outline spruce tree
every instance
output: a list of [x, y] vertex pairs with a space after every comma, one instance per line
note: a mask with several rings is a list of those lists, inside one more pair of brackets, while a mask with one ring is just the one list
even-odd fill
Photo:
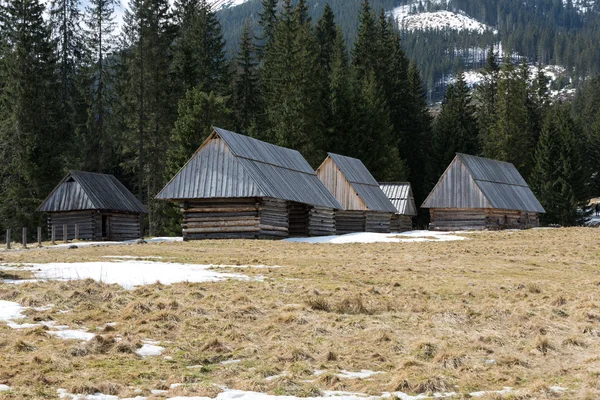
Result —
[[90, 54], [87, 70], [83, 72], [87, 75], [85, 82], [89, 85], [86, 91], [88, 108], [87, 117], [87, 128], [82, 137], [82, 167], [86, 170], [104, 172], [108, 166], [108, 160], [112, 158], [110, 148], [114, 148], [115, 137], [109, 135], [106, 126], [107, 115], [112, 108], [112, 102], [114, 95], [110, 95], [114, 85], [113, 76], [114, 72], [113, 63], [109, 57], [114, 57], [116, 42], [114, 34], [116, 27], [114, 20], [114, 14], [115, 0], [91, 0], [86, 9], [86, 44]]
[[507, 56], [502, 70], [498, 86], [498, 96], [496, 108], [496, 121], [492, 126], [483, 145], [484, 156], [494, 159], [513, 163], [526, 179], [530, 174], [532, 165], [532, 150], [534, 145], [531, 131], [528, 104], [528, 74], [525, 70], [528, 66], [515, 67]]
[[338, 29], [333, 47], [331, 58], [331, 71], [328, 77], [329, 84], [326, 88], [327, 100], [327, 111], [329, 116], [326, 123], [328, 138], [326, 145], [329, 151], [340, 154], [350, 155], [353, 154], [357, 145], [354, 141], [357, 136], [361, 134], [357, 125], [357, 118], [358, 98], [349, 64], [343, 33]]
[[410, 181], [414, 188], [414, 195], [417, 202], [423, 201], [430, 188], [427, 182], [430, 171], [428, 171], [429, 157], [431, 150], [431, 133], [432, 118], [427, 104], [425, 90], [421, 78], [420, 73], [415, 63], [411, 61], [408, 71], [408, 107], [403, 128], [403, 134], [398, 145], [403, 151], [399, 154], [404, 155], [410, 172]]
[[486, 64], [482, 72], [483, 77], [482, 81], [478, 86], [475, 93], [476, 99], [479, 104], [477, 113], [480, 135], [480, 141], [482, 146], [488, 140], [492, 126], [496, 123], [498, 92], [498, 84], [500, 71], [493, 45], [492, 45], [487, 53]]
[[476, 116], [469, 89], [461, 71], [455, 84], [450, 85], [447, 89], [440, 113], [435, 122], [433, 142], [432, 173], [432, 181], [435, 182], [452, 160], [457, 152], [475, 155], [480, 154], [479, 139], [479, 133]]
[[277, 14], [277, 10], [278, 0], [261, 0], [262, 11], [259, 15], [259, 24], [262, 29], [262, 34], [260, 38], [261, 43], [259, 55], [263, 55], [264, 48], [271, 40], [275, 32], [275, 28], [278, 20]]
[[212, 131], [213, 126], [217, 126], [227, 129], [232, 129], [231, 122], [232, 111], [227, 106], [228, 98], [219, 96], [213, 92], [207, 94], [199, 90], [199, 88], [193, 88], [187, 92], [183, 98], [179, 101], [178, 112], [178, 116], [175, 122], [172, 134], [172, 140], [174, 145], [170, 150], [168, 154], [169, 171], [170, 175], [176, 174], [190, 158], [204, 141]]
[[311, 164], [316, 165], [325, 157], [322, 132], [324, 126], [322, 86], [322, 75], [316, 65], [318, 65], [318, 51], [315, 38], [309, 23], [303, 22], [306, 18], [303, 11], [293, 7], [290, 0], [285, 0], [281, 20], [277, 23], [272, 42], [267, 46], [262, 73], [262, 84], [264, 91], [266, 134], [263, 138], [283, 146], [299, 150]]
[[359, 16], [359, 25], [357, 35], [352, 53], [352, 62], [358, 78], [361, 79], [368, 75], [373, 69], [373, 64], [377, 57], [377, 28], [374, 14], [370, 4], [369, 0], [363, 0], [361, 4], [361, 8]]
[[0, 74], [2, 81], [0, 93], [0, 160], [0, 224], [15, 229], [25, 226], [32, 232], [41, 222], [41, 216], [35, 210], [56, 184], [64, 172], [63, 159], [65, 144], [61, 130], [61, 87], [55, 60], [55, 48], [52, 43], [50, 30], [43, 18], [44, 6], [39, 0], [10, 0], [0, 9], [2, 24], [3, 48], [0, 63]]
[[246, 23], [240, 41], [240, 48], [235, 62], [236, 70], [233, 86], [233, 109], [236, 116], [236, 129], [241, 132], [247, 133], [253, 124], [257, 122], [261, 107], [261, 99], [258, 78], [258, 64], [255, 44], [253, 36], [248, 23]]
[[532, 176], [532, 187], [546, 211], [542, 218], [547, 223], [555, 223], [565, 226], [569, 226], [582, 223], [586, 216], [586, 205], [588, 197], [587, 176], [582, 155], [583, 154], [577, 126], [570, 114], [569, 107], [558, 105], [548, 112], [535, 153], [535, 164]]
[[173, 59], [172, 68], [176, 85], [176, 92], [182, 94], [193, 87], [197, 87], [206, 92], [215, 91], [223, 94], [228, 84], [228, 66], [225, 55], [224, 48], [225, 44], [222, 36], [221, 27], [217, 17], [206, 0], [176, 0], [174, 7], [174, 16], [177, 29], [177, 33], [173, 47]]
[[322, 70], [327, 74], [331, 73], [332, 65], [332, 59], [338, 33], [338, 29], [335, 22], [335, 16], [328, 2], [325, 6], [323, 13], [316, 26], [316, 33], [315, 33], [319, 51], [319, 63]]
[[360, 85], [356, 127], [353, 131], [351, 148], [347, 150], [347, 155], [361, 159], [365, 165], [378, 181], [395, 181], [406, 180], [408, 173], [406, 163], [400, 159], [397, 147], [393, 137], [393, 126], [390, 120], [389, 113], [384, 94], [376, 81], [375, 75], [373, 71], [359, 80], [357, 85]]
[[137, 192], [140, 199], [149, 206], [149, 231], [152, 236], [162, 232], [169, 221], [163, 215], [163, 210], [167, 207], [164, 202], [155, 201], [154, 197], [168, 180], [167, 169], [162, 157], [169, 148], [173, 123], [176, 118], [176, 93], [172, 89], [172, 82], [170, 78], [171, 62], [170, 46], [175, 38], [167, 0], [131, 0], [124, 19], [122, 54], [125, 83], [122, 94], [124, 106], [123, 114], [125, 119], [124, 124], [128, 138], [124, 156], [127, 161], [124, 165], [137, 180]]

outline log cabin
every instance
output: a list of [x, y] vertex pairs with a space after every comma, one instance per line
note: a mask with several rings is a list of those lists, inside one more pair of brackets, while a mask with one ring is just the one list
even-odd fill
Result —
[[414, 199], [411, 185], [407, 182], [394, 183], [382, 182], [379, 187], [390, 200], [396, 209], [396, 213], [392, 215], [390, 229], [393, 232], [403, 232], [412, 230], [413, 226], [413, 217], [417, 215], [417, 210]]
[[210, 135], [184, 166], [158, 194], [155, 198], [178, 203], [183, 213], [183, 224], [182, 229], [184, 240], [249, 238], [262, 239], [279, 239], [294, 236], [322, 236], [335, 234], [334, 211], [342, 207], [320, 181], [312, 168], [299, 152], [215, 127]]
[[539, 215], [546, 212], [513, 164], [459, 153], [452, 161], [422, 205], [430, 211], [430, 229], [443, 231], [472, 230], [522, 229], [539, 226]]
[[390, 232], [391, 219], [397, 210], [380, 188], [379, 184], [371, 174], [361, 160], [328, 152], [327, 157], [316, 172], [319, 178], [340, 204], [343, 207], [335, 212], [336, 234], [343, 234], [355, 232], [380, 232], [385, 233]]
[[[142, 218], [148, 212], [145, 206], [116, 178], [112, 175], [79, 171], [70, 171], [43, 202], [37, 210], [48, 214], [48, 228], [50, 232], [54, 226], [56, 240], [75, 239], [77, 229], [77, 238], [83, 240], [112, 240], [116, 241], [137, 239], [142, 237]], [[65, 239], [63, 228], [67, 225], [67, 236]]]

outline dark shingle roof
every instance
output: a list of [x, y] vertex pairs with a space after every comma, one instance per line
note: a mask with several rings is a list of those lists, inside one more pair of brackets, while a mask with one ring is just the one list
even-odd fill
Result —
[[211, 198], [258, 197], [269, 197], [317, 206], [341, 209], [342, 207], [321, 182], [314, 171], [298, 151], [278, 146], [219, 128], [214, 127], [214, 132], [205, 143], [212, 139], [215, 134], [222, 139], [228, 149], [211, 148], [204, 152], [199, 150], [157, 196], [158, 199], [175, 200]]
[[414, 200], [410, 183], [405, 182], [401, 183], [390, 183], [384, 182], [379, 184], [381, 189], [390, 200], [397, 210], [397, 214], [406, 215], [417, 215], [416, 206]]
[[37, 210], [41, 212], [59, 212], [81, 210], [100, 210], [142, 213], [148, 213], [146, 207], [119, 181], [112, 175], [79, 171], [70, 171], [66, 176], [46, 199]]
[[354, 158], [340, 155], [332, 153], [328, 153], [329, 156], [338, 167], [359, 196], [363, 201], [369, 210], [374, 211], [380, 211], [396, 213], [396, 209], [387, 196], [381, 190], [378, 183], [368, 170], [361, 160]]

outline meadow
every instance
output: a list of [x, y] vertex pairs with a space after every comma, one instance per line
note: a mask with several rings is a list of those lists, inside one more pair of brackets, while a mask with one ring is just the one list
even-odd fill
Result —
[[[510, 399], [579, 398], [600, 398], [600, 229], [572, 228], [475, 233], [465, 234], [468, 240], [447, 242], [347, 244], [315, 244], [268, 241], [211, 241], [0, 251], [0, 264], [13, 266], [0, 272], [2, 280], [32, 279], [36, 272], [19, 266], [25, 263], [108, 262], [107, 255], [130, 259], [192, 264], [214, 264], [215, 271], [244, 275], [247, 279], [226, 279], [214, 282], [153, 283], [130, 289], [89, 279], [65, 281], [46, 280], [0, 284], [0, 300], [17, 303], [26, 308], [17, 323], [32, 327], [11, 328], [7, 322], [0, 322], [0, 383], [10, 387], [0, 398], [15, 399], [57, 399], [58, 388], [73, 394], [103, 393], [121, 398], [143, 396], [152, 400], [177, 396], [216, 396], [226, 388], [295, 397], [315, 397], [341, 392], [390, 397], [453, 392], [456, 398]], [[60, 325], [93, 333], [91, 340], [67, 340], [49, 332]], [[164, 349], [153, 355], [139, 355], [144, 345]], [[235, 268], [259, 265], [263, 268]]]

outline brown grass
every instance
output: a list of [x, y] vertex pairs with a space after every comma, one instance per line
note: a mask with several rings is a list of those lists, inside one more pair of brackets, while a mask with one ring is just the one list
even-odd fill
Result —
[[[600, 229], [566, 229], [470, 234], [470, 240], [459, 242], [406, 243], [357, 245], [317, 245], [262, 241], [214, 241], [83, 248], [0, 252], [1, 263], [97, 261], [104, 255], [163, 256], [165, 261], [210, 264], [251, 264], [280, 265], [284, 268], [234, 271], [241, 274], [266, 276], [263, 282], [227, 281], [201, 284], [151, 285], [128, 291], [120, 287], [91, 281], [26, 283], [18, 285], [0, 284], [0, 298], [33, 307], [55, 304], [50, 311], [25, 310], [26, 322], [50, 320], [98, 333], [96, 339], [83, 344], [50, 336], [45, 329], [12, 330], [0, 322], [0, 382], [14, 388], [2, 398], [54, 399], [58, 387], [77, 393], [99, 391], [124, 397], [149, 396], [152, 389], [165, 389], [172, 395], [215, 396], [219, 390], [214, 384], [240, 389], [301, 396], [316, 395], [322, 390], [342, 390], [375, 394], [396, 389], [408, 393], [454, 391], [462, 394], [511, 386], [518, 391], [512, 398], [600, 398], [600, 305], [597, 294], [599, 289]], [[146, 339], [158, 340], [166, 350], [162, 357], [141, 358], [134, 353]], [[340, 379], [334, 374], [341, 369], [356, 371], [363, 369], [386, 372], [364, 380]], [[31, 276], [27, 272], [13, 271], [6, 279]], [[550, 388], [557, 385], [570, 388], [569, 392], [556, 394]], [[315, 369], [327, 370], [326, 375], [312, 376]], [[280, 379], [264, 379], [287, 372]], [[220, 364], [235, 358], [240, 363]], [[106, 327], [106, 322], [116, 322], [115, 327]], [[174, 382], [183, 385], [169, 390]]]

